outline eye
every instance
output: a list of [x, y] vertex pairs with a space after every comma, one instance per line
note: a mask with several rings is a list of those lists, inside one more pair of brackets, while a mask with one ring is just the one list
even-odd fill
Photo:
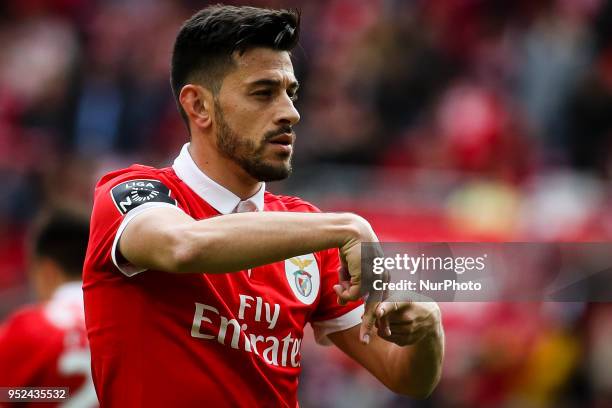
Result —
[[297, 101], [298, 100], [298, 96], [297, 92], [288, 92], [288, 95], [293, 102]]
[[252, 93], [252, 94], [260, 99], [269, 99], [272, 95], [272, 91], [268, 89], [264, 90], [259, 90]]

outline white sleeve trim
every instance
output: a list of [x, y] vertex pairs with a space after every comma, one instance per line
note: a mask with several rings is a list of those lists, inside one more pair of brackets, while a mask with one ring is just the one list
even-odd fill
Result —
[[348, 329], [360, 324], [365, 310], [364, 304], [363, 304], [338, 317], [323, 321], [314, 322], [310, 325], [312, 326], [316, 342], [321, 345], [331, 345], [331, 342], [327, 336], [332, 333]]
[[130, 277], [148, 270], [145, 268], [141, 268], [126, 262], [119, 265], [116, 256], [119, 249], [118, 246], [119, 240], [124, 230], [131, 221], [139, 215], [153, 208], [168, 207], [173, 208], [179, 211], [184, 211], [173, 204], [162, 202], [152, 202], [143, 204], [133, 209], [126, 214], [118, 229], [114, 239], [111, 251], [111, 255], [113, 263], [124, 275]]

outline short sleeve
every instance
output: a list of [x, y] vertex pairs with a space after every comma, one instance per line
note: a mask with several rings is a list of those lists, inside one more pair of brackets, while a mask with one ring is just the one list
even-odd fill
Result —
[[321, 296], [317, 308], [313, 314], [310, 321], [317, 343], [324, 345], [331, 344], [327, 336], [332, 333], [348, 329], [361, 323], [361, 319], [364, 312], [363, 301], [351, 302], [343, 306], [338, 304], [336, 294], [332, 287], [338, 283], [338, 272], [340, 265], [338, 251], [336, 248], [322, 252], [321, 291]]
[[172, 191], [163, 180], [155, 175], [139, 172], [129, 172], [107, 180], [103, 178], [98, 185], [95, 193], [91, 224], [90, 245], [91, 258], [100, 262], [111, 261], [125, 276], [133, 276], [146, 270], [129, 263], [121, 254], [118, 248], [120, 238], [127, 225], [137, 217], [150, 209], [162, 207], [174, 208], [181, 211], [172, 195]]

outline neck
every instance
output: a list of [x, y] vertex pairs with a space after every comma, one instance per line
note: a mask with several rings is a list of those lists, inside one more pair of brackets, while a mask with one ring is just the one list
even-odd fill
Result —
[[189, 148], [190, 155], [200, 170], [213, 180], [227, 189], [243, 200], [249, 198], [260, 190], [262, 183], [254, 179], [247, 173], [234, 161], [219, 154], [215, 146], [204, 143], [195, 142], [196, 138], [192, 138]]

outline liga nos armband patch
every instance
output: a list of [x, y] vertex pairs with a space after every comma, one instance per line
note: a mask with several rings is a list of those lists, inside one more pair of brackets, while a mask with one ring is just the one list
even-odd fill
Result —
[[168, 203], [173, 205], [177, 205], [177, 201], [170, 197], [170, 190], [160, 180], [144, 179], [138, 179], [136, 180], [129, 180], [117, 185], [111, 189], [111, 196], [116, 207], [122, 214], [126, 214], [131, 210], [143, 204], [153, 202]]

